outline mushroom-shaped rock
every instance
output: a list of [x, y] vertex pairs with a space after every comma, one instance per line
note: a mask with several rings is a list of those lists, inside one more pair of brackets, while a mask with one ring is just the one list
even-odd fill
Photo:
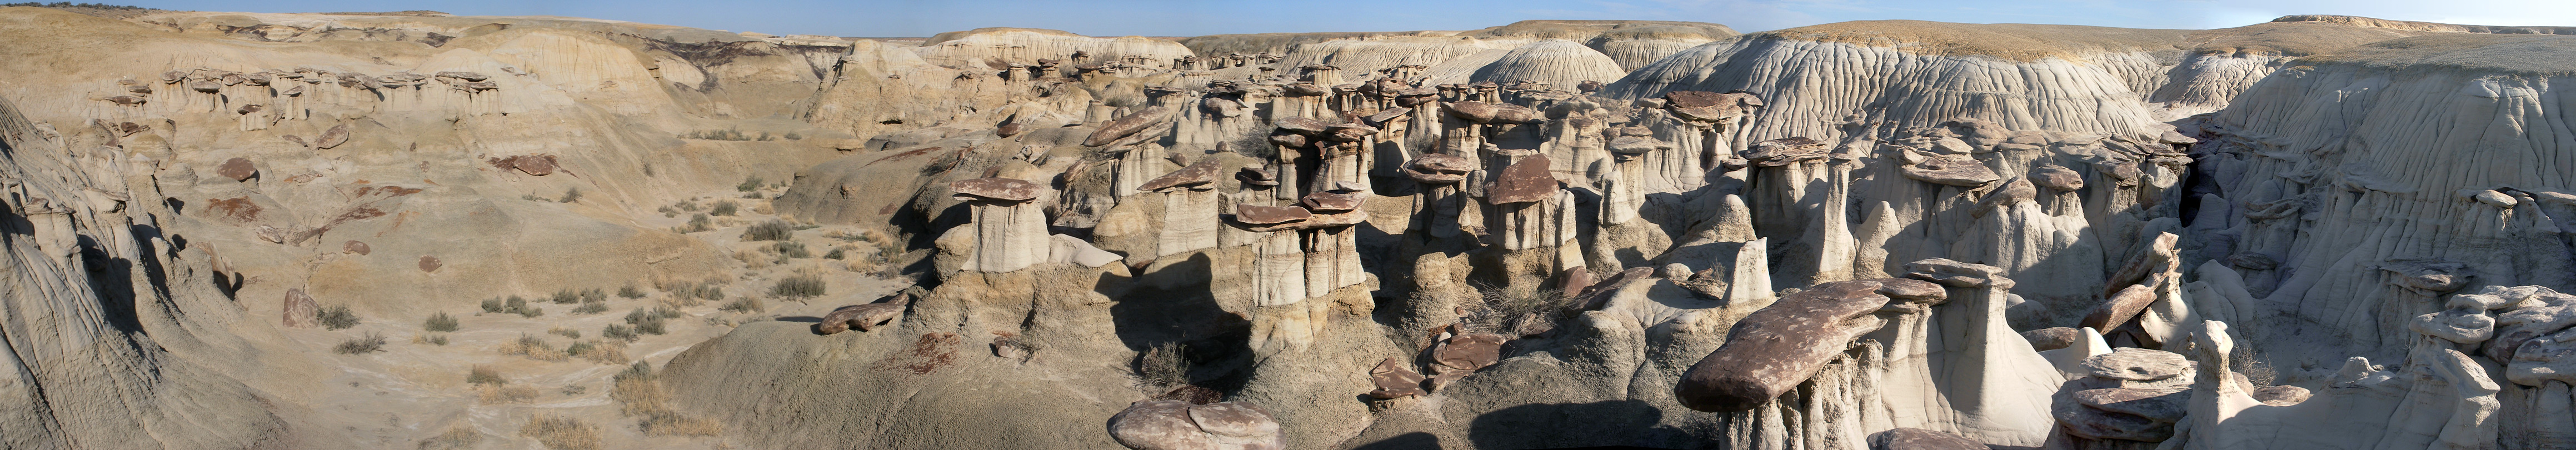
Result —
[[2464, 286], [2471, 275], [2467, 270], [2467, 264], [2452, 261], [2421, 259], [2392, 260], [2377, 267], [2396, 276], [2389, 283], [2420, 293], [2435, 294], [2450, 292]]
[[1751, 109], [1766, 106], [1760, 98], [1748, 93], [1715, 93], [1699, 91], [1671, 91], [1663, 97], [1664, 107], [1685, 118], [1703, 121], [1715, 121], [1728, 120], [1749, 113]]
[[1965, 155], [1935, 155], [1918, 164], [1901, 166], [1901, 172], [1905, 177], [1936, 184], [1965, 187], [1977, 187], [2002, 179], [1999, 175], [1972, 157]]
[[1422, 383], [1426, 380], [1425, 376], [1410, 369], [1397, 358], [1389, 357], [1370, 370], [1370, 377], [1376, 388], [1369, 393], [1372, 398], [1391, 399], [1402, 397], [1424, 395], [1428, 393], [1422, 389]]
[[1158, 105], [1145, 107], [1125, 116], [1117, 118], [1103, 125], [1086, 138], [1082, 145], [1089, 147], [1098, 147], [1105, 146], [1136, 135], [1154, 126], [1166, 124], [1172, 113], [1170, 108]]
[[1272, 144], [1284, 147], [1293, 148], [1304, 148], [1315, 140], [1307, 135], [1297, 133], [1282, 129], [1281, 132], [1272, 134], [1268, 139]]
[[1298, 205], [1311, 212], [1320, 213], [1337, 213], [1358, 210], [1365, 198], [1359, 193], [1349, 193], [1318, 192], [1301, 197]]
[[1640, 155], [1662, 150], [1669, 150], [1675, 148], [1672, 144], [1646, 136], [1621, 136], [1614, 139], [1609, 143], [1608, 148], [1614, 153], [1621, 155]]
[[1403, 117], [1410, 113], [1413, 109], [1406, 107], [1395, 107], [1388, 108], [1362, 118], [1366, 123], [1382, 125]]
[[1251, 186], [1278, 186], [1280, 182], [1272, 170], [1255, 167], [1247, 167], [1237, 171], [1236, 178], [1245, 184]]
[[1763, 141], [1752, 144], [1742, 157], [1750, 163], [1759, 166], [1781, 166], [1797, 162], [1825, 158], [1831, 149], [1826, 143], [1805, 137], [1788, 137]]
[[252, 162], [245, 158], [235, 157], [225, 161], [217, 170], [218, 175], [238, 181], [244, 181], [257, 175], [258, 171]]
[[1882, 327], [1888, 319], [1875, 314], [1884, 311], [1904, 312], [1905, 308], [1890, 308], [1892, 298], [1881, 291], [1902, 293], [1911, 296], [1939, 289], [1923, 281], [1891, 279], [1834, 281], [1788, 295], [1739, 321], [1728, 334], [1727, 342], [1687, 371], [1674, 392], [1682, 405], [1694, 410], [1712, 412], [1745, 411], [1760, 406], [1813, 377], [1823, 366], [1848, 349], [1853, 339]]
[[951, 186], [955, 198], [962, 200], [990, 202], [1000, 204], [1015, 204], [1036, 199], [1042, 186], [1023, 180], [1009, 178], [991, 177], [956, 181]]
[[1869, 450], [1988, 450], [1988, 445], [1966, 438], [1947, 433], [1917, 428], [1896, 428], [1870, 435]]
[[318, 137], [314, 142], [315, 147], [321, 149], [332, 149], [347, 142], [351, 136], [351, 132], [346, 124], [339, 125], [327, 130]]
[[1444, 103], [1444, 110], [1454, 117], [1472, 123], [1491, 123], [1500, 109], [1500, 105], [1476, 101], [1458, 101]]
[[2093, 356], [2080, 364], [2086, 375], [2109, 379], [2131, 381], [2158, 381], [2179, 376], [2192, 369], [2195, 365], [2183, 356], [2175, 353], [2157, 350], [2124, 347], [2115, 349], [2110, 353]]
[[1303, 97], [1320, 96], [1330, 94], [1330, 89], [1310, 83], [1297, 83], [1286, 86], [1282, 88], [1283, 92], [1288, 96], [1293, 97]]
[[1250, 226], [1255, 231], [1276, 231], [1314, 217], [1312, 212], [1300, 206], [1277, 206], [1239, 205], [1234, 216], [1234, 221]]
[[1215, 181], [1220, 166], [1215, 158], [1204, 158], [1205, 160], [1173, 172], [1147, 181], [1137, 187], [1138, 191], [1158, 191], [1168, 189], [1194, 187], [1210, 184]]
[[1355, 123], [1331, 125], [1323, 137], [1327, 140], [1338, 142], [1358, 142], [1378, 133], [1377, 128]]
[[867, 331], [890, 321], [902, 312], [908, 302], [898, 300], [840, 307], [825, 316], [815, 329], [816, 334], [828, 335], [846, 331], [854, 327], [861, 331]]
[[1318, 136], [1327, 132], [1333, 124], [1310, 118], [1302, 117], [1289, 117], [1291, 118], [1280, 119], [1274, 122], [1279, 132], [1288, 132], [1311, 136]]
[[1473, 162], [1463, 157], [1452, 155], [1435, 153], [1422, 155], [1404, 166], [1406, 175], [1419, 182], [1429, 184], [1452, 184], [1464, 181], [1473, 169]]
[[443, 265], [439, 258], [424, 255], [420, 258], [417, 267], [422, 271], [426, 273], [436, 273]]
[[343, 249], [344, 254], [352, 254], [364, 256], [371, 253], [371, 246], [364, 242], [353, 240], [344, 242]]
[[1227, 402], [1199, 405], [1177, 400], [1153, 400], [1136, 403], [1109, 419], [1109, 432], [1120, 444], [1135, 450], [1280, 450], [1285, 448], [1285, 438], [1274, 418], [1266, 411], [1249, 403]]
[[1984, 287], [1990, 284], [2002, 284], [2001, 288], [2010, 288], [2012, 281], [2001, 276], [2003, 270], [1993, 266], [1963, 262], [1941, 258], [1930, 258], [1905, 264], [1906, 278], [1928, 281], [1951, 287], [1968, 288]]
[[2071, 169], [2055, 165], [2041, 165], [2031, 169], [2027, 175], [2027, 179], [2037, 186], [2055, 191], [2072, 191], [2080, 189], [2085, 185], [2082, 175]]
[[1495, 205], [1541, 201], [1554, 197], [1560, 186], [1551, 170], [1551, 160], [1545, 156], [1530, 156], [1512, 164], [1495, 175], [1491, 185], [1486, 188], [1488, 202]]

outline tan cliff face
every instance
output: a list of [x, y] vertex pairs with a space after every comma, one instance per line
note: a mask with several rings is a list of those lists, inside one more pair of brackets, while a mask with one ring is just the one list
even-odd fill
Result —
[[1669, 448], [2548, 448], [2567, 444], [2564, 361], [2571, 245], [2557, 228], [2571, 195], [2555, 87], [2572, 52], [2550, 27], [2492, 27], [2310, 15], [2215, 31], [1865, 20], [1753, 33], [1697, 22], [1536, 20], [1477, 30], [1101, 38], [1034, 28], [983, 28], [908, 40], [773, 35], [560, 17], [466, 17], [427, 12], [295, 14], [0, 8], [0, 136], [13, 295], [0, 302], [0, 448], [1540, 448], [1611, 445]]

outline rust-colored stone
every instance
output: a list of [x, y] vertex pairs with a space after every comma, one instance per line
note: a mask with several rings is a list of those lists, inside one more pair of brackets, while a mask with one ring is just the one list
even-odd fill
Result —
[[1491, 204], [1503, 204], [1541, 201], [1554, 197], [1559, 189], [1558, 182], [1550, 169], [1551, 161], [1547, 156], [1530, 156], [1508, 166], [1495, 176], [1493, 182], [1487, 189], [1487, 201]]
[[245, 158], [235, 157], [225, 161], [217, 170], [218, 175], [238, 181], [244, 181], [257, 175], [258, 171], [252, 162]]

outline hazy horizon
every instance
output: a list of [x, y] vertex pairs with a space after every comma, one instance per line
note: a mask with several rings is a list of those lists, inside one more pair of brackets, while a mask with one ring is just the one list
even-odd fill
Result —
[[1856, 20], [1906, 19], [1972, 23], [2033, 23], [2152, 28], [2206, 29], [2242, 26], [2294, 14], [2339, 14], [2387, 19], [2502, 26], [2576, 26], [2576, 2], [2466, 0], [2433, 4], [2395, 1], [2267, 0], [2229, 1], [2191, 0], [1972, 0], [1937, 2], [1870, 0], [1688, 0], [1566, 1], [1502, 0], [1466, 5], [1444, 2], [1372, 2], [1349, 0], [1319, 0], [1292, 4], [1161, 0], [1112, 0], [1081, 2], [1014, 0], [824, 2], [809, 0], [721, 3], [650, 0], [627, 1], [577, 0], [524, 1], [462, 0], [436, 2], [280, 0], [146, 1], [112, 3], [176, 10], [239, 12], [319, 12], [433, 10], [458, 15], [493, 16], [570, 16], [744, 32], [881, 37], [922, 37], [941, 32], [988, 27], [1048, 28], [1098, 36], [1188, 36], [1248, 33], [1446, 30], [1473, 30], [1524, 20], [1669, 20], [1719, 23], [1747, 32]]

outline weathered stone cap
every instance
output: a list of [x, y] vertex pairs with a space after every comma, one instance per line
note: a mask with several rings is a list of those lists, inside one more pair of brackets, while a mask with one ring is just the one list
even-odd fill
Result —
[[959, 200], [980, 201], [1009, 204], [1034, 200], [1041, 189], [1037, 184], [1022, 180], [994, 177], [963, 180], [952, 183], [952, 189]]

